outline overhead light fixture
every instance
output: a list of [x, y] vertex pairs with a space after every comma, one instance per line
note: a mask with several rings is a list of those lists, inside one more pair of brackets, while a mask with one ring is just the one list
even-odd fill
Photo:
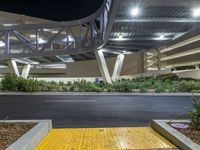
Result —
[[2, 25], [8, 27], [13, 26], [18, 24], [4, 24]]
[[50, 32], [54, 34], [58, 33], [58, 30], [48, 29], [43, 29], [43, 31]]
[[165, 40], [166, 38], [165, 39], [165, 34], [160, 34], [159, 37], [156, 38], [156, 40]]
[[119, 40], [123, 40], [123, 37], [125, 37], [121, 34], [120, 34], [117, 39]]
[[47, 41], [41, 38], [38, 38], [38, 43], [41, 44], [47, 43]]
[[75, 41], [73, 37], [70, 35], [63, 39], [63, 42], [67, 42], [67, 41], [71, 42]]
[[56, 34], [59, 32], [56, 30], [52, 30], [51, 33]]
[[[44, 38], [38, 38], [38, 44], [43, 44], [48, 42], [49, 41], [42, 39]], [[36, 44], [36, 40], [34, 43]]]
[[140, 12], [139, 8], [135, 7], [137, 8], [134, 8], [131, 10], [131, 14], [133, 17], [138, 16]]
[[196, 8], [192, 10], [193, 16], [193, 17], [198, 18], [196, 17], [200, 17], [200, 8]]
[[0, 41], [0, 47], [4, 47], [5, 45], [6, 44], [2, 41]]
[[36, 35], [34, 34], [28, 35], [32, 38], [36, 38]]

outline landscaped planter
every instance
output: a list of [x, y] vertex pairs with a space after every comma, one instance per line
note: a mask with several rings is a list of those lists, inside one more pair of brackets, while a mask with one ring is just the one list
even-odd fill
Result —
[[178, 131], [179, 130], [174, 128], [169, 124], [174, 123], [188, 123], [189, 125], [190, 121], [188, 120], [153, 120], [152, 123], [152, 128], [162, 135], [163, 136], [173, 143], [178, 147], [183, 150], [200, 150], [200, 145], [199, 145], [186, 136], [180, 132]]
[[[40, 142], [49, 132], [52, 128], [52, 125], [51, 120], [0, 120], [1, 127], [0, 129], [3, 130], [5, 130], [1, 132], [5, 134], [1, 136], [2, 143], [4, 139], [5, 140], [11, 139], [8, 143], [10, 144], [6, 149], [7, 150], [34, 150], [35, 148]], [[13, 140], [15, 139], [13, 137], [14, 135], [16, 139], [16, 135], [14, 134], [18, 134], [18, 139]], [[5, 148], [3, 148], [3, 146], [4, 145], [0, 146], [0, 150]], [[15, 130], [12, 129], [14, 128]]]

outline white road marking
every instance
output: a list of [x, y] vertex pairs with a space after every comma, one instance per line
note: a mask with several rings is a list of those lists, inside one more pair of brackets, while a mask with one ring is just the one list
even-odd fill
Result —
[[96, 103], [96, 100], [47, 100], [44, 102], [51, 103]]

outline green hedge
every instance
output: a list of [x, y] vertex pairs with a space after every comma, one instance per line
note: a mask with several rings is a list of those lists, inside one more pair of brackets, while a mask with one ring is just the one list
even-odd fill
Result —
[[197, 99], [193, 99], [193, 108], [189, 113], [189, 114], [191, 121], [192, 127], [198, 130], [200, 130], [200, 100]]
[[54, 91], [79, 92], [101, 92], [105, 91], [110, 92], [132, 92], [133, 89], [137, 89], [141, 92], [145, 92], [149, 89], [152, 89], [159, 93], [164, 92], [185, 92], [200, 91], [200, 81], [198, 80], [193, 79], [189, 78], [178, 78], [177, 76], [173, 75], [164, 75], [156, 77], [142, 77], [130, 80], [126, 80], [124, 79], [113, 82], [113, 84], [109, 84], [102, 81], [98, 82], [99, 83], [91, 82], [87, 82], [84, 80], [72, 82], [69, 82], [65, 84], [64, 82], [59, 82], [59, 83], [52, 81], [53, 82], [39, 81], [32, 79], [24, 79], [15, 75], [5, 75], [0, 84], [0, 89], [7, 91], [23, 91], [27, 92], [44, 91]]

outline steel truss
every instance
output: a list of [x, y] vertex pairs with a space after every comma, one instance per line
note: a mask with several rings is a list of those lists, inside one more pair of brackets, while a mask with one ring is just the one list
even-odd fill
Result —
[[83, 19], [73, 21], [56, 23], [34, 24], [15, 25], [15, 26], [6, 27], [0, 26], [0, 60], [4, 60], [14, 58], [31, 57], [44, 56], [67, 55], [74, 54], [83, 53], [95, 50], [103, 45], [106, 38], [106, 28], [107, 30], [109, 20], [108, 20], [112, 7], [111, 7], [113, 0], [105, 0], [101, 7], [99, 8], [97, 12], [90, 16]]

